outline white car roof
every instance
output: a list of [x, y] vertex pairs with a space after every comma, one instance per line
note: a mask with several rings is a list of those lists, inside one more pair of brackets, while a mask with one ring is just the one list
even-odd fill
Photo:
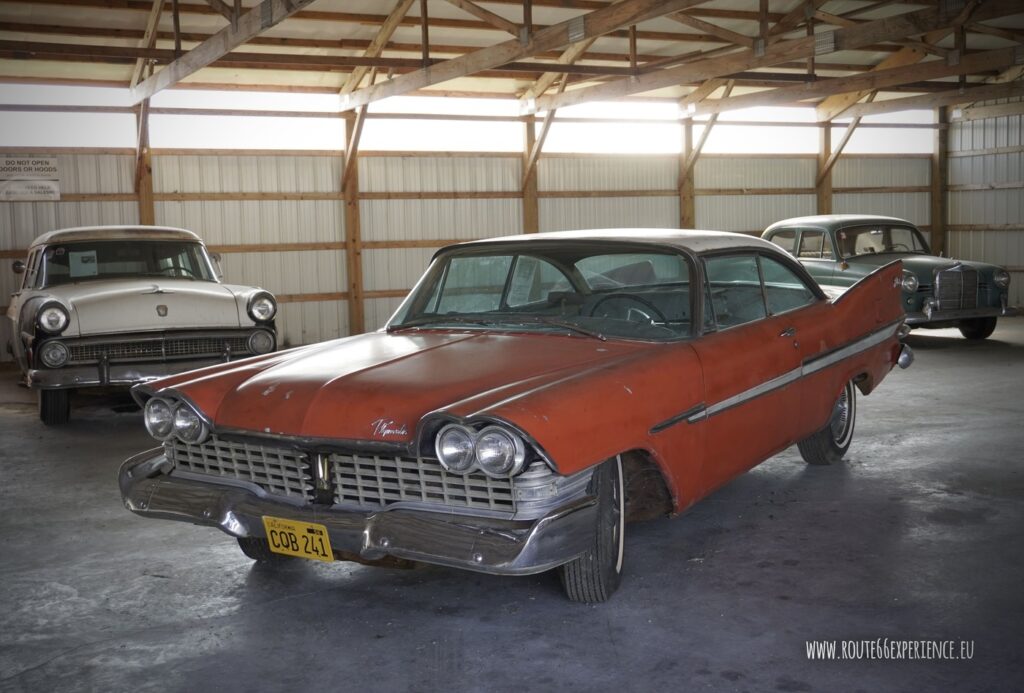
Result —
[[102, 240], [174, 240], [198, 242], [202, 242], [201, 238], [193, 232], [185, 229], [171, 227], [149, 226], [109, 225], [111, 226], [94, 226], [70, 228], [51, 231], [38, 236], [31, 244], [29, 248], [63, 242]]

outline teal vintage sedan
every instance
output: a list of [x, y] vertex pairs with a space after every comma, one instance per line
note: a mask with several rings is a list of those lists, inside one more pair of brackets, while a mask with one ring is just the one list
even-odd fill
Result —
[[766, 229], [761, 236], [796, 256], [818, 283], [827, 287], [849, 287], [879, 267], [898, 259], [904, 263], [902, 301], [906, 315], [906, 324], [914, 328], [940, 328], [957, 327], [966, 339], [979, 340], [989, 337], [995, 329], [998, 317], [1018, 314], [1018, 309], [1008, 306], [1009, 272], [996, 265], [934, 256], [920, 231], [910, 222], [899, 218], [870, 215], [835, 214], [794, 218], [777, 222]]

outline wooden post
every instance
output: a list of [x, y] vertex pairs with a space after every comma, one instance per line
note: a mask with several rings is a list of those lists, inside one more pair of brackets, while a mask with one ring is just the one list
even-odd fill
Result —
[[530, 158], [536, 142], [535, 120], [534, 116], [529, 116], [524, 124], [524, 141], [523, 166], [526, 173], [522, 182], [522, 195], [523, 233], [537, 233], [539, 229], [539, 213], [537, 173], [537, 162], [531, 162]]
[[689, 163], [693, 149], [693, 124], [691, 119], [686, 119], [683, 124], [683, 134], [684, 140], [679, 159], [678, 185], [679, 189], [679, 226], [683, 229], [691, 229], [696, 227], [695, 214], [695, 192], [693, 179], [696, 167], [690, 168]]
[[832, 150], [831, 141], [831, 125], [830, 121], [819, 122], [819, 143], [816, 191], [816, 214], [832, 214], [832, 168], [828, 167], [829, 159]]
[[932, 252], [936, 254], [947, 252], [947, 233], [948, 211], [947, 201], [948, 185], [948, 158], [949, 136], [948, 126], [949, 122], [947, 107], [937, 107], [936, 112], [936, 121], [939, 126], [934, 132], [933, 149], [931, 163], [930, 219]]
[[137, 138], [135, 175], [134, 180], [138, 203], [139, 223], [145, 225], [155, 225], [155, 213], [154, 194], [152, 180], [152, 164], [148, 132], [149, 100], [145, 99], [136, 109]]
[[[345, 207], [345, 248], [349, 318], [349, 335], [362, 334], [365, 330], [365, 309], [361, 252], [362, 248], [359, 205], [358, 160], [352, 162], [351, 170], [342, 183], [342, 191]], [[355, 114], [350, 113], [345, 116], [346, 142], [351, 141], [356, 127], [356, 119]], [[341, 165], [344, 173], [346, 159], [343, 157]], [[358, 153], [353, 153], [351, 157], [358, 157]]]

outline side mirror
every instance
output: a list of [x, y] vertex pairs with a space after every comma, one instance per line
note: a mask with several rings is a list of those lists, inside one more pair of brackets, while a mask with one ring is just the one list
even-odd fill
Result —
[[12, 269], [15, 274], [21, 274], [25, 272], [26, 266], [24, 262], [20, 260], [16, 260], [12, 265]]
[[211, 259], [213, 260], [215, 273], [218, 280], [223, 280], [224, 276], [222, 265], [222, 257], [219, 252], [215, 252], [210, 254]]

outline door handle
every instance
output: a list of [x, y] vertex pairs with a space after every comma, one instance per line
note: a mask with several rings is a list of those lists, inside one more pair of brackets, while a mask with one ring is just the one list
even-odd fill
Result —
[[781, 337], [793, 337], [796, 333], [796, 329], [793, 327], [788, 327], [782, 331], [779, 335]]

